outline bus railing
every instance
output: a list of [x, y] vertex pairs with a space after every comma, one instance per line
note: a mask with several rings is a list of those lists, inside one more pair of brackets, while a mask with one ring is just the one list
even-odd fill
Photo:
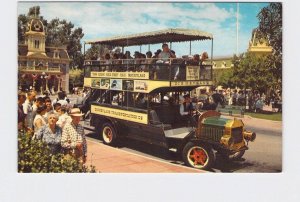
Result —
[[162, 59], [120, 59], [118, 60], [103, 61], [95, 60], [84, 60], [85, 72], [85, 77], [91, 77], [91, 72], [149, 72], [149, 80], [182, 80], [180, 81], [189, 80], [193, 80], [212, 81], [212, 64], [200, 64], [192, 60], [176, 59], [160, 60]]

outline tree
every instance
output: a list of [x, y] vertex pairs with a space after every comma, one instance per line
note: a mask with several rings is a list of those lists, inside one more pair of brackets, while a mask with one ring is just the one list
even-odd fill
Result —
[[86, 51], [86, 59], [95, 60], [99, 57], [101, 53], [100, 54], [100, 50], [102, 46], [96, 44], [92, 44], [90, 48]]
[[270, 56], [266, 56], [260, 57], [252, 53], [246, 53], [239, 56], [239, 57], [235, 56], [233, 59], [233, 65], [234, 63], [232, 82], [238, 87], [244, 89], [250, 88], [262, 91], [266, 91], [269, 88], [276, 86], [277, 81], [272, 71], [270, 64], [269, 66]]
[[230, 69], [226, 69], [214, 70], [214, 74], [216, 75], [216, 86], [222, 86], [224, 88], [234, 88], [235, 86], [232, 80], [233, 75], [233, 71], [230, 67]]
[[69, 75], [69, 79], [70, 87], [81, 86], [83, 86], [84, 77], [83, 70], [79, 69], [72, 69], [71, 71], [70, 69]]
[[276, 55], [278, 55], [282, 54], [282, 3], [281, 3], [275, 2], [277, 3], [270, 3], [269, 6], [262, 8], [258, 15], [259, 23], [259, 28], [258, 26], [259, 31], [265, 35], [268, 39]]
[[281, 89], [282, 77], [282, 3], [281, 3], [275, 2], [277, 3], [271, 3], [266, 7], [262, 8], [257, 17], [258, 17], [259, 21], [259, 25], [258, 29], [261, 34], [263, 35], [263, 37], [267, 38], [271, 45], [273, 49], [273, 53], [272, 55], [268, 57], [267, 65], [270, 67], [270, 71], [272, 72], [278, 83], [278, 88]]

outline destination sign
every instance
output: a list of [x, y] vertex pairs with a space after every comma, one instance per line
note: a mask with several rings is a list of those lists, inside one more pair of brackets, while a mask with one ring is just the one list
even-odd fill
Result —
[[171, 83], [171, 87], [184, 86], [196, 86], [200, 85], [198, 86], [203, 85], [212, 85], [212, 81], [172, 81]]
[[123, 110], [110, 108], [101, 106], [91, 105], [91, 113], [102, 115], [106, 116], [130, 121], [139, 123], [146, 124], [148, 123], [148, 117], [146, 113], [141, 113]]
[[115, 78], [119, 78], [136, 79], [149, 79], [149, 72], [91, 72], [91, 77], [98, 77]]

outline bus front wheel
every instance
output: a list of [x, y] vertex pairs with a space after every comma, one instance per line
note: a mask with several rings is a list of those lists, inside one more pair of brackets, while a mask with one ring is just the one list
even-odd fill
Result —
[[212, 148], [206, 145], [201, 143], [197, 144], [192, 142], [188, 142], [185, 146], [182, 153], [183, 155], [183, 159], [186, 165], [199, 169], [206, 169], [206, 170], [211, 168], [215, 160], [215, 156], [213, 151]]
[[112, 125], [113, 124], [108, 123], [104, 123], [102, 127], [102, 137], [104, 144], [111, 145], [115, 145], [116, 143], [117, 136], [114, 128]]

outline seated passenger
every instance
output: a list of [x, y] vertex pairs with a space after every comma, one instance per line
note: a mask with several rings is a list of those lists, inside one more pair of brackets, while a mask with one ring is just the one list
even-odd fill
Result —
[[123, 60], [124, 68], [122, 69], [129, 71], [133, 71], [133, 63], [134, 65], [133, 57], [131, 55], [130, 51], [126, 51], [124, 55]]
[[[171, 62], [173, 63], [172, 66], [172, 75], [171, 75], [173, 79], [174, 80], [178, 80], [179, 74], [179, 65], [178, 61], [174, 60]], [[172, 55], [173, 53], [173, 58], [177, 58], [176, 57], [175, 51], [171, 50]]]
[[189, 64], [192, 65], [198, 65], [196, 66], [200, 65], [200, 55], [199, 54], [195, 54], [192, 59], [192, 60], [189, 61]]
[[108, 65], [106, 66], [102, 66], [102, 71], [110, 71], [111, 70], [110, 67], [111, 63], [112, 65], [112, 61], [109, 53], [106, 53], [104, 59], [105, 57], [105, 61], [104, 64]]
[[200, 65], [205, 65], [205, 62], [204, 61], [208, 59], [208, 55], [207, 52], [203, 52], [201, 55], [200, 60]]
[[148, 67], [145, 58], [146, 60], [146, 55], [145, 54], [141, 54], [140, 57], [140, 63], [141, 65], [139, 67], [139, 71], [148, 71]]
[[152, 56], [152, 52], [151, 51], [147, 51], [149, 52], [146, 52], [146, 55], [147, 61], [150, 61], [150, 62], [146, 62], [149, 64], [151, 64], [151, 62], [153, 60], [151, 60]]
[[188, 94], [187, 94], [183, 96], [184, 100], [183, 101], [180, 105], [180, 113], [184, 121], [185, 121], [193, 125], [193, 126], [196, 125], [196, 122], [194, 118], [193, 117], [194, 107], [191, 101], [190, 95]]
[[201, 79], [205, 79], [206, 76], [204, 75], [206, 74], [205, 67], [202, 65], [205, 65], [205, 60], [208, 59], [208, 55], [207, 52], [203, 52], [201, 55], [200, 60], [200, 77]]
[[160, 49], [158, 49], [154, 54], [152, 58], [158, 58], [158, 55], [163, 51]]
[[146, 108], [147, 106], [146, 99], [145, 101], [144, 93], [139, 93], [139, 94], [136, 100], [136, 107], [141, 108]]

